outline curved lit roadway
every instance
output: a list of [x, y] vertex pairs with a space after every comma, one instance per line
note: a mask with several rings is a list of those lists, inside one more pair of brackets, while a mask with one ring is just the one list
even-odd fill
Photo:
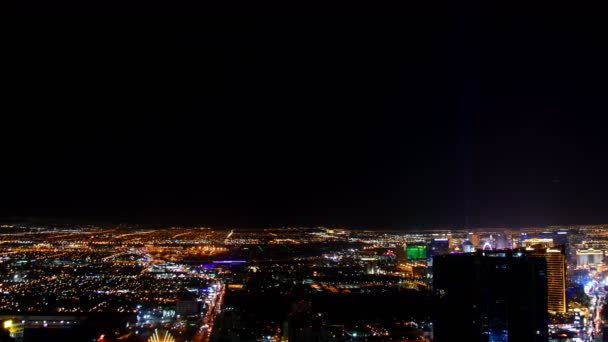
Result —
[[592, 292], [589, 296], [593, 296], [592, 301], [590, 308], [590, 315], [588, 323], [586, 323], [585, 334], [585, 341], [598, 341], [596, 342], [602, 341], [602, 330], [604, 322], [602, 320], [602, 310], [605, 303], [605, 295], [598, 294], [594, 290], [595, 296]]
[[[192, 342], [209, 342], [209, 339], [212, 332], [214, 321], [217, 315], [221, 312], [221, 308], [223, 304], [223, 300], [224, 294], [225, 289], [224, 284], [220, 283], [213, 299], [212, 299], [208, 309], [202, 319], [201, 327], [195, 335]], [[206, 324], [209, 328], [204, 328]]]

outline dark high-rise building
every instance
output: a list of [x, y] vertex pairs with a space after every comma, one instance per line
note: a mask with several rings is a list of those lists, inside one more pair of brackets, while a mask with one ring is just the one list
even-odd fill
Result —
[[554, 233], [554, 232], [549, 231], [547, 232], [542, 232], [538, 234], [538, 238], [545, 239], [553, 239]]
[[396, 261], [398, 269], [400, 267], [401, 267], [406, 264], [407, 260], [406, 251], [406, 246], [404, 245], [398, 245], [395, 250]]
[[434, 342], [452, 341], [507, 342], [534, 342], [547, 341], [548, 335], [547, 288], [547, 267], [545, 257], [528, 255], [522, 251], [477, 251], [476, 253], [443, 255], [434, 257], [433, 274], [433, 290], [437, 299], [437, 307], [434, 317]]
[[429, 257], [433, 257], [436, 255], [449, 254], [450, 251], [449, 246], [449, 239], [445, 238], [440, 238], [438, 239], [432, 239], [432, 240], [428, 247], [428, 251]]
[[567, 246], [569, 242], [568, 240], [568, 236], [569, 236], [567, 231], [556, 231], [553, 236], [554, 244], [554, 246], [559, 246], [564, 245], [562, 246]]
[[569, 245], [569, 235], [567, 231], [557, 231], [556, 233], [555, 231], [553, 238], [555, 248], [556, 247], [562, 248], [567, 259], [570, 254]]

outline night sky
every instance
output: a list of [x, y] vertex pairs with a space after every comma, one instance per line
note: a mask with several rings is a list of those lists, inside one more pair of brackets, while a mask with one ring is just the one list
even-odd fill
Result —
[[608, 22], [600, 18], [509, 18], [432, 16], [420, 17], [241, 17], [166, 19], [19, 19], [10, 25], [9, 38], [4, 41], [3, 110], [0, 128], [0, 219], [11, 221], [25, 218], [78, 220], [84, 222], [191, 223], [219, 227], [251, 227], [317, 225], [405, 229], [457, 227], [608, 223], [608, 154], [607, 150], [608, 56], [605, 42]]

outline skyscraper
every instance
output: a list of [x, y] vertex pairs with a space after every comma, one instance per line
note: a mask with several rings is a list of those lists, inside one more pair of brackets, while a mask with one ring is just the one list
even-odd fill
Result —
[[477, 251], [476, 253], [443, 255], [434, 257], [433, 276], [433, 290], [437, 299], [437, 307], [434, 317], [434, 342], [455, 341], [539, 342], [547, 340], [548, 315], [547, 310], [547, 267], [545, 258], [524, 253], [520, 251]]
[[406, 253], [406, 246], [404, 245], [397, 245], [395, 252], [397, 267], [398, 269], [406, 265], [407, 260]]
[[529, 252], [530, 254], [540, 256], [545, 258], [547, 266], [547, 281], [548, 309], [550, 312], [561, 313], [566, 313], [567, 309], [566, 296], [566, 256], [562, 245], [560, 248], [546, 248], [548, 249], [538, 248], [533, 251]]
[[565, 254], [563, 250], [557, 249], [547, 249], [545, 257], [547, 265], [548, 291], [548, 310], [559, 313], [566, 313], [567, 308], [566, 303], [566, 269]]
[[474, 247], [480, 247], [480, 239], [479, 234], [475, 233], [469, 233], [469, 240], [470, 240]]
[[431, 243], [429, 245], [428, 251], [429, 257], [433, 257], [436, 255], [448, 254], [450, 251], [449, 239], [447, 238], [441, 238], [437, 239], [432, 239]]
[[572, 251], [570, 248], [570, 244], [569, 240], [571, 236], [567, 231], [557, 231], [556, 233], [555, 231], [553, 238], [555, 247], [559, 247], [563, 249], [566, 260], [570, 259], [574, 259], [572, 257]]

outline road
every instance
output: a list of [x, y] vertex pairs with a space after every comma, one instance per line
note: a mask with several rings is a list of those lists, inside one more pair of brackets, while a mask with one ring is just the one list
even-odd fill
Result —
[[592, 287], [588, 290], [587, 294], [591, 299], [589, 309], [589, 319], [585, 327], [584, 341], [595, 342], [603, 342], [602, 333], [604, 323], [602, 319], [602, 310], [606, 302], [606, 293], [597, 278]]
[[220, 314], [223, 303], [225, 290], [225, 286], [223, 283], [219, 283], [215, 293], [204, 316], [202, 317], [201, 327], [194, 337], [192, 342], [209, 342], [210, 336], [212, 332], [215, 319]]

